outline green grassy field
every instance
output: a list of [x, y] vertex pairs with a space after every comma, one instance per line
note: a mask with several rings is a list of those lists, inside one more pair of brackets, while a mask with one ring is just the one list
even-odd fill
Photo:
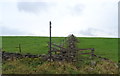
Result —
[[[48, 46], [49, 38], [47, 37], [40, 37], [24, 36], [3, 36], [2, 39], [2, 46], [4, 51], [11, 52], [19, 52], [18, 48], [15, 47], [19, 47], [18, 46], [20, 43], [22, 48], [22, 53], [40, 54], [46, 54], [49, 49], [48, 50]], [[80, 48], [95, 48], [95, 54], [100, 55], [100, 56], [108, 58], [116, 62], [118, 61], [118, 38], [88, 38], [78, 37], [79, 41], [78, 46]], [[63, 37], [54, 37], [52, 38], [52, 42], [53, 42], [57, 44], [61, 44], [63, 43], [65, 38]]]

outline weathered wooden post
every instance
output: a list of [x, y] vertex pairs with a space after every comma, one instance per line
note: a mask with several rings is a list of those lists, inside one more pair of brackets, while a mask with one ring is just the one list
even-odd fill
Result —
[[93, 60], [94, 54], [94, 48], [92, 48], [91, 51], [91, 57]]
[[19, 43], [19, 51], [21, 54], [21, 45]]
[[18, 48], [20, 53], [21, 53], [21, 45], [19, 43], [18, 47], [15, 48]]
[[50, 29], [50, 62], [52, 59], [51, 48], [51, 23], [52, 25], [51, 20], [49, 23], [50, 27], [49, 31]]

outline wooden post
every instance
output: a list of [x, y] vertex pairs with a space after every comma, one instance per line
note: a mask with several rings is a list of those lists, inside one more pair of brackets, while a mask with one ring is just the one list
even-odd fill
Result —
[[49, 23], [50, 27], [49, 32], [50, 30], [50, 61], [52, 61], [52, 57], [51, 50], [51, 23], [52, 25], [51, 20]]
[[20, 53], [21, 53], [21, 45], [19, 43], [18, 47], [15, 48], [18, 48]]
[[19, 51], [21, 54], [21, 45], [19, 43]]
[[91, 56], [93, 60], [94, 54], [94, 48], [92, 48], [91, 51]]

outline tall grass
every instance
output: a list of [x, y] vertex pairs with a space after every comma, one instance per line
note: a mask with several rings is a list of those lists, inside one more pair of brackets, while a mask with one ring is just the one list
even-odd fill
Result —
[[78, 64], [76, 66], [76, 63], [68, 62], [70, 63], [66, 62], [58, 62], [60, 61], [54, 62], [42, 62], [42, 61], [38, 59], [34, 59], [29, 58], [25, 59], [17, 60], [16, 59], [12, 61], [9, 61], [11, 60], [5, 62], [3, 65], [3, 66], [2, 70], [3, 74], [117, 74], [118, 72], [118, 65], [117, 67], [116, 63], [112, 63], [108, 61], [103, 61], [105, 60], [99, 61], [95, 64], [97, 65], [86, 64], [86, 63], [83, 64], [79, 63], [79, 65], [82, 65], [79, 67], [77, 66]]

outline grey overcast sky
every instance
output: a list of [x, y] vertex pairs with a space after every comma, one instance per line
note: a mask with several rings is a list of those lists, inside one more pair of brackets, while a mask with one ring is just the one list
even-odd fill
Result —
[[0, 28], [2, 31], [1, 33], [0, 31], [0, 35], [9, 36], [49, 36], [49, 21], [53, 22], [52, 23], [52, 36], [67, 36], [70, 34], [74, 34], [75, 36], [82, 37], [118, 37], [118, 4], [119, 0], [0, 0]]

